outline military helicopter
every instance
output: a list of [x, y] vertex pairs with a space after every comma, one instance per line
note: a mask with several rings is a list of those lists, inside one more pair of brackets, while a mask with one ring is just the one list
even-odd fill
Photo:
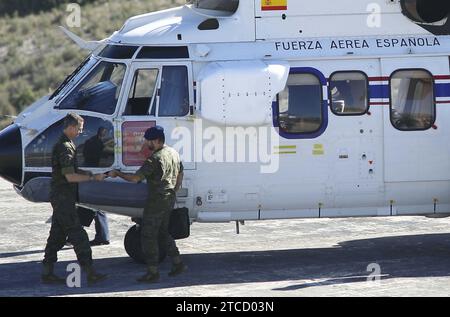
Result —
[[[178, 206], [190, 209], [186, 225], [193, 222], [237, 222], [275, 219], [423, 215], [431, 217], [446, 216], [450, 213], [450, 10], [448, 2], [432, 0], [341, 0], [338, 4], [333, 0], [190, 0], [184, 6], [129, 18], [121, 29], [102, 41], [87, 42], [64, 28], [65, 33], [82, 48], [91, 51], [90, 55], [60, 86], [53, 94], [37, 101], [19, 114], [12, 124], [0, 132], [0, 175], [13, 184], [18, 194], [31, 202], [48, 202], [52, 148], [61, 132], [62, 119], [72, 111], [85, 118], [85, 132], [76, 140], [81, 167], [96, 173], [119, 169], [126, 172], [136, 171], [149, 154], [142, 150], [142, 137], [146, 129], [157, 124], [164, 127], [168, 136], [167, 143], [180, 150], [186, 171], [182, 190], [178, 194]], [[146, 199], [146, 185], [109, 179], [103, 183], [86, 183], [79, 186], [79, 205], [129, 217], [137, 222], [126, 235], [125, 248], [132, 258], [140, 260], [139, 222]], [[92, 149], [88, 141], [99, 134], [104, 145], [99, 149]]]

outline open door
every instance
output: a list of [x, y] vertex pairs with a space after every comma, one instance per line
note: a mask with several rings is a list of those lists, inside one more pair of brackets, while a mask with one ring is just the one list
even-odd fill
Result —
[[124, 101], [122, 108], [122, 115], [118, 122], [120, 133], [119, 142], [122, 155], [120, 161], [121, 169], [135, 170], [141, 166], [145, 159], [152, 154], [143, 147], [143, 135], [147, 129], [156, 125], [164, 126], [166, 133], [166, 143], [170, 146], [174, 146], [180, 153], [186, 170], [192, 170], [196, 168], [195, 162], [191, 156], [193, 144], [193, 136], [184, 143], [191, 147], [177, 148], [180, 136], [180, 131], [185, 133], [181, 137], [188, 137], [188, 132], [193, 135], [193, 120], [190, 115], [193, 104], [193, 96], [192, 73], [190, 63], [167, 63], [140, 62], [132, 64], [129, 81], [128, 96]]

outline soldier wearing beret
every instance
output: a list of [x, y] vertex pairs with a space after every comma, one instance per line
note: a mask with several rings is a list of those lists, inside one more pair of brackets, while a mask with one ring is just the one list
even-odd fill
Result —
[[109, 177], [120, 177], [128, 181], [136, 183], [146, 180], [148, 187], [148, 199], [144, 211], [141, 229], [141, 235], [142, 249], [145, 261], [147, 265], [147, 273], [138, 280], [140, 282], [153, 283], [158, 281], [160, 277], [158, 266], [159, 262], [159, 241], [168, 248], [168, 254], [172, 259], [172, 269], [168, 276], [175, 276], [185, 271], [186, 267], [180, 257], [179, 251], [174, 240], [170, 235], [168, 229], [169, 225], [170, 215], [174, 207], [176, 196], [176, 192], [181, 186], [183, 175], [183, 166], [178, 152], [165, 144], [165, 139], [164, 128], [157, 126], [147, 130], [144, 137], [145, 143], [153, 153], [144, 163], [142, 167], [134, 174], [126, 174], [119, 171], [111, 171]]

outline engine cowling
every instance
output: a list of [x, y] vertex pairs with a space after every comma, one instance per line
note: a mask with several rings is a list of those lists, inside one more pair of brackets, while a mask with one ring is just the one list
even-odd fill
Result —
[[421, 23], [436, 23], [441, 21], [447, 18], [449, 14], [450, 8], [450, 2], [443, 0], [401, 0], [402, 8], [406, 16], [416, 22]]
[[418, 25], [435, 35], [450, 35], [450, 1], [446, 0], [401, 0], [402, 13], [408, 18]]

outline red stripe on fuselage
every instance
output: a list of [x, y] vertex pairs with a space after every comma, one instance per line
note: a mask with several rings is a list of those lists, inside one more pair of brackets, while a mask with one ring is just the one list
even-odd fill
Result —
[[272, 11], [279, 10], [287, 10], [287, 6], [268, 6], [266, 7], [262, 7], [262, 11], [270, 11], [274, 10]]

